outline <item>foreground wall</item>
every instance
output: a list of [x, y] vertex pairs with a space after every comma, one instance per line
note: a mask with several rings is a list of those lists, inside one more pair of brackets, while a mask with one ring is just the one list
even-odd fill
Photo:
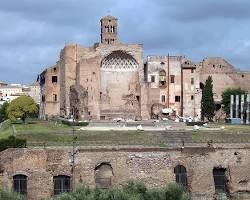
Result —
[[[214, 168], [225, 168], [227, 171], [228, 189], [231, 194], [236, 194], [241, 191], [247, 194], [250, 190], [250, 162], [249, 158], [250, 148], [226, 148], [222, 149], [208, 148], [186, 148], [182, 149], [164, 148], [130, 148], [110, 149], [107, 148], [103, 149], [79, 149], [76, 158], [76, 162], [74, 180], [76, 186], [87, 185], [95, 187], [95, 168], [102, 163], [109, 163], [113, 171], [112, 185], [116, 185], [123, 184], [130, 180], [142, 181], [149, 186], [162, 186], [175, 181], [174, 169], [176, 165], [182, 165], [186, 167], [187, 175], [188, 188], [192, 193], [194, 199], [201, 199], [212, 200], [215, 193], [213, 175], [212, 173]], [[9, 190], [12, 188], [13, 176], [17, 174], [25, 174], [28, 178], [27, 183], [28, 199], [38, 199], [41, 197], [48, 197], [53, 196], [53, 176], [62, 175], [67, 175], [72, 177], [68, 154], [71, 149], [10, 149], [6, 150], [0, 154], [0, 186]]]

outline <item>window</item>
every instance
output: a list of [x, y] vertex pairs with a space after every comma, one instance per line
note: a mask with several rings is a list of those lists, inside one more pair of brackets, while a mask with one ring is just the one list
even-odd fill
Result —
[[45, 95], [42, 95], [42, 102], [45, 102]]
[[154, 84], [155, 80], [155, 76], [152, 75], [151, 78], [151, 82], [153, 82]]
[[54, 194], [57, 195], [61, 193], [70, 192], [71, 188], [70, 183], [70, 178], [69, 176], [59, 175], [60, 176], [55, 176], [53, 177], [54, 187]]
[[226, 192], [226, 179], [225, 175], [226, 169], [220, 168], [214, 168], [213, 170], [213, 174], [215, 187], [215, 191], [218, 192]]
[[180, 102], [180, 96], [175, 96], [175, 102]]
[[57, 68], [55, 67], [54, 66], [53, 71], [56, 72]]
[[174, 168], [174, 172], [176, 177], [176, 183], [180, 184], [185, 188], [187, 188], [187, 179], [186, 168], [182, 165], [178, 165]]
[[165, 95], [161, 95], [161, 101], [163, 104], [166, 100], [166, 99]]
[[161, 86], [165, 86], [166, 84], [166, 72], [163, 70], [162, 69], [159, 73], [159, 85]]
[[108, 163], [102, 163], [96, 167], [95, 170], [95, 179], [96, 187], [103, 188], [101, 189], [106, 189], [110, 187], [112, 184], [113, 170], [110, 164]]
[[52, 83], [57, 83], [57, 76], [52, 76]]
[[53, 101], [56, 102], [57, 100], [57, 95], [55, 94], [53, 94]]
[[191, 96], [191, 100], [194, 100], [194, 96], [192, 94]]
[[191, 69], [191, 73], [194, 73], [194, 69]]
[[244, 74], [242, 74], [242, 78], [244, 78]]
[[194, 78], [191, 78], [191, 84], [194, 84]]
[[170, 83], [174, 83], [175, 81], [175, 75], [170, 75]]
[[27, 176], [23, 175], [16, 175], [14, 176], [13, 177], [13, 187], [14, 191], [25, 195], [26, 193], [27, 195]]

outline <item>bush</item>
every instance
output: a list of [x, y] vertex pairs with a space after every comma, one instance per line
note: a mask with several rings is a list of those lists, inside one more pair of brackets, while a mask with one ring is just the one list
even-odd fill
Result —
[[7, 138], [1, 139], [0, 142], [0, 151], [2, 151], [9, 148], [26, 148], [26, 139], [21, 139], [17, 138], [14, 136], [10, 136]]
[[[88, 126], [89, 122], [75, 121], [74, 124], [74, 126]], [[69, 126], [73, 126], [73, 122], [71, 121], [65, 120], [60, 121], [63, 122], [61, 123]]]
[[161, 188], [147, 188], [144, 184], [140, 183], [130, 182], [124, 186], [120, 187], [112, 187], [106, 190], [102, 190], [97, 188], [95, 189], [91, 189], [88, 187], [83, 187], [78, 189], [74, 192], [60, 195], [54, 198], [54, 200], [84, 200], [82, 199], [91, 200], [191, 200], [190, 195], [186, 193], [182, 186], [175, 184], [171, 184], [167, 187]]
[[0, 199], [3, 200], [23, 200], [25, 199], [24, 196], [16, 193], [11, 192], [7, 192], [1, 189], [0, 190]]

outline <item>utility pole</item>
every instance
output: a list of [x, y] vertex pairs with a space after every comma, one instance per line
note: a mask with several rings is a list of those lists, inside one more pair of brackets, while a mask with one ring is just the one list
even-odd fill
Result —
[[72, 107], [72, 115], [73, 119], [72, 128], [72, 152], [70, 152], [70, 158], [69, 162], [71, 166], [72, 182], [71, 180], [72, 184], [72, 191], [76, 190], [75, 189], [75, 157], [77, 153], [76, 146], [76, 141], [77, 137], [75, 133], [75, 109], [76, 108]]

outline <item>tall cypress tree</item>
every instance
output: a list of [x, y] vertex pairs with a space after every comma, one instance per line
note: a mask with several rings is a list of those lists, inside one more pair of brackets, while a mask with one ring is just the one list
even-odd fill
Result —
[[201, 109], [201, 117], [203, 121], [205, 117], [206, 118], [211, 122], [215, 114], [215, 104], [213, 96], [213, 86], [212, 81], [213, 83], [212, 76], [209, 76], [205, 83], [205, 85], [202, 91]]

